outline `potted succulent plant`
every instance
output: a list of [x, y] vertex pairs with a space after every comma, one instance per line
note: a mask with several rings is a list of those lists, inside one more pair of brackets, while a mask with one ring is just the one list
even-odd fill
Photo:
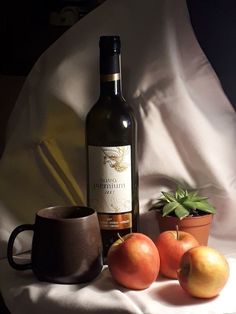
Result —
[[175, 230], [177, 225], [179, 230], [185, 231], [190, 233], [195, 236], [195, 237], [201, 245], [207, 245], [211, 223], [216, 210], [214, 206], [207, 201], [208, 197], [204, 197], [199, 195], [198, 191], [189, 191], [179, 186], [174, 192], [161, 192], [162, 196], [158, 200], [157, 202], [152, 205], [151, 210], [156, 210], [159, 226], [160, 232], [168, 230]]

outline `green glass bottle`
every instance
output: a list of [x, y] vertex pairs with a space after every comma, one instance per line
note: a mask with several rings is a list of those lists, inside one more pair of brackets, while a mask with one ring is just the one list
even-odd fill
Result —
[[138, 182], [137, 149], [137, 125], [135, 117], [131, 108], [124, 99], [121, 86], [120, 55], [121, 48], [119, 36], [102, 36], [100, 39], [100, 97], [88, 114], [86, 120], [87, 173], [87, 205], [97, 210], [103, 243], [104, 258], [105, 258], [112, 243], [118, 239], [118, 234], [122, 236], [129, 233], [138, 231], [139, 213]]

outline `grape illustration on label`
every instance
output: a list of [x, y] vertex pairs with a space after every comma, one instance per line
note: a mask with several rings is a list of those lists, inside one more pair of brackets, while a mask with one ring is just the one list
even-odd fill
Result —
[[125, 171], [128, 167], [129, 165], [125, 162], [124, 161], [125, 157], [129, 152], [127, 148], [128, 147], [108, 147], [105, 149], [103, 149], [104, 159], [104, 164], [108, 164], [110, 167], [115, 169], [116, 171], [121, 172]]

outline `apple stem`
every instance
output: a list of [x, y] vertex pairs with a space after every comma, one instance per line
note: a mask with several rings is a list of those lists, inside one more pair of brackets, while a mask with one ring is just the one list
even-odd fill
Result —
[[177, 240], [179, 240], [179, 228], [177, 224], [176, 227]]
[[117, 234], [118, 236], [121, 241], [124, 242], [124, 240], [118, 232]]

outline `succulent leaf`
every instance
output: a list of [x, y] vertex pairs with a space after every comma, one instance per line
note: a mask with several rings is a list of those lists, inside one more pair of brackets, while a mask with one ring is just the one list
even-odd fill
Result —
[[184, 207], [180, 204], [179, 203], [175, 210], [175, 214], [178, 218], [182, 219], [188, 216], [189, 216], [189, 211]]
[[208, 213], [213, 213], [214, 215], [215, 211], [215, 208], [210, 204], [206, 201], [204, 200], [200, 201], [196, 201], [194, 202], [190, 201], [186, 201], [182, 204], [188, 208], [198, 209]]
[[168, 192], [162, 192], [162, 193], [164, 196], [166, 201], [170, 202], [175, 201], [176, 201], [176, 199], [172, 193]]
[[169, 214], [176, 209], [177, 206], [178, 208], [179, 204], [179, 203], [175, 201], [173, 202], [171, 202], [167, 204], [163, 207], [163, 216], [165, 216]]
[[178, 186], [176, 190], [175, 196], [176, 194], [176, 199], [178, 199], [178, 200], [186, 196], [186, 191], [184, 189], [179, 186]]
[[195, 192], [191, 192], [190, 194], [189, 192], [188, 199], [190, 201], [200, 201], [208, 199], [208, 197], [203, 197], [199, 195]]
[[190, 215], [194, 216], [199, 215], [203, 213], [209, 213], [213, 214], [217, 211], [212, 204], [207, 201], [208, 197], [200, 196], [197, 191], [189, 191], [184, 189], [180, 186], [178, 186], [175, 192], [161, 192], [162, 194], [157, 203], [153, 205], [151, 209], [155, 209], [162, 213], [163, 216], [166, 216], [170, 214], [174, 215], [181, 219], [182, 219]]

